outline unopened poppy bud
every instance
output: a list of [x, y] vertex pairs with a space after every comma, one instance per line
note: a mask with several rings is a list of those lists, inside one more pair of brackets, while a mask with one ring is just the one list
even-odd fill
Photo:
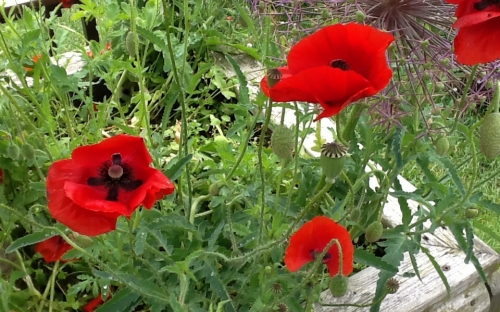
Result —
[[360, 209], [356, 207], [357, 208], [355, 208], [351, 211], [350, 218], [351, 221], [356, 221], [360, 218], [361, 214], [361, 210]]
[[490, 114], [485, 118], [480, 130], [480, 135], [479, 137], [481, 150], [485, 157], [489, 159], [493, 159], [500, 154], [500, 112], [495, 112]]
[[282, 79], [282, 74], [278, 69], [274, 68], [267, 71], [267, 81], [269, 88], [271, 88]]
[[427, 39], [425, 40], [423, 40], [420, 44], [421, 49], [425, 50], [426, 49], [429, 47], [429, 40]]
[[477, 208], [473, 207], [469, 208], [465, 211], [465, 216], [470, 219], [472, 219], [476, 217], [477, 217], [477, 216], [479, 212]]
[[209, 194], [213, 196], [218, 196], [221, 188], [222, 184], [221, 182], [214, 182], [216, 183], [212, 183], [209, 187]]
[[383, 231], [383, 227], [381, 222], [377, 220], [377, 221], [372, 222], [365, 230], [365, 238], [367, 242], [372, 243], [376, 242], [381, 238]]
[[35, 152], [33, 148], [30, 144], [22, 144], [20, 152], [22, 157], [26, 159], [34, 159], [35, 157]]
[[348, 148], [342, 144], [335, 142], [330, 143], [325, 143], [321, 149], [320, 164], [324, 173], [326, 177], [325, 182], [334, 184], [336, 178], [341, 172], [345, 164]]
[[445, 136], [444, 136], [440, 138], [435, 142], [436, 153], [441, 156], [443, 156], [447, 155], [450, 145], [448, 138]]
[[336, 298], [344, 296], [346, 294], [348, 286], [348, 278], [342, 274], [337, 274], [337, 275], [330, 279], [329, 286], [330, 291], [333, 297], [337, 297]]
[[437, 91], [441, 91], [443, 90], [445, 86], [443, 82], [442, 82], [439, 81], [435, 83], [435, 90]]
[[357, 10], [355, 16], [355, 18], [356, 22], [360, 23], [364, 22], [365, 18], [366, 20], [366, 15], [361, 10]]
[[134, 57], [136, 53], [136, 49], [138, 42], [138, 35], [135, 33], [131, 31], [129, 31], [126, 37], [125, 44], [126, 50], [132, 58], [133, 57]]
[[73, 232], [72, 235], [72, 237], [76, 244], [84, 248], [89, 246], [92, 245], [93, 241], [93, 240], [91, 237], [79, 234], [75, 232]]
[[16, 145], [12, 144], [8, 146], [6, 152], [8, 157], [13, 160], [17, 160], [19, 158], [20, 154], [20, 148]]
[[266, 266], [264, 269], [264, 273], [268, 276], [272, 273], [272, 269], [271, 266]]
[[450, 60], [449, 58], [445, 58], [441, 60], [441, 64], [445, 66], [448, 66], [450, 64]]
[[293, 154], [293, 150], [295, 145], [294, 134], [290, 129], [283, 125], [278, 125], [274, 130], [271, 137], [271, 147], [273, 151], [281, 160], [290, 159]]
[[394, 294], [398, 291], [399, 287], [399, 282], [394, 278], [389, 278], [386, 283], [385, 286], [388, 294]]

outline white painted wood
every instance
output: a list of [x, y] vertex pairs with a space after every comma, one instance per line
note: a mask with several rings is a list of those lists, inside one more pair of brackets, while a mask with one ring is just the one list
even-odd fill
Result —
[[[445, 286], [427, 256], [421, 252], [415, 256], [418, 265], [421, 281], [417, 276], [411, 277], [402, 277], [403, 273], [414, 271], [407, 252], [399, 268], [399, 274], [395, 277], [400, 283], [400, 287], [397, 293], [386, 297], [381, 306], [381, 311], [412, 312], [422, 311], [437, 312], [453, 311], [474, 312], [500, 311], [500, 306], [490, 306], [490, 297], [486, 288], [473, 265], [464, 263], [465, 255], [458, 246], [451, 232], [445, 228], [439, 228], [432, 234], [424, 234], [427, 239], [422, 241], [422, 245], [426, 247], [439, 265], [446, 270], [445, 274], [451, 289], [451, 296], [447, 295]], [[372, 301], [375, 291], [379, 270], [370, 267], [349, 277], [348, 293], [343, 298], [334, 298], [330, 295], [328, 290], [322, 293], [320, 302], [330, 304], [366, 304]], [[492, 285], [492, 299], [499, 299], [494, 305], [500, 305], [500, 274], [496, 272], [500, 264], [500, 255], [482, 241], [476, 237], [475, 241], [474, 252]], [[239, 56], [238, 62], [242, 71], [247, 74], [249, 82], [249, 91], [254, 97], [259, 91], [259, 83], [265, 73], [263, 66], [249, 57]], [[397, 199], [389, 195], [388, 200], [383, 209], [383, 221], [386, 226], [393, 227], [401, 223], [402, 215]], [[319, 312], [346, 311], [369, 311], [369, 307], [330, 307], [317, 304], [314, 311]], [[331, 119], [321, 119], [321, 137], [330, 143], [333, 139], [331, 129], [335, 129], [335, 125]], [[315, 133], [307, 135], [304, 142], [304, 151], [315, 158], [320, 155], [312, 149], [315, 145]], [[295, 123], [295, 114], [293, 110], [285, 110], [285, 125], [292, 127]], [[409, 182], [400, 176], [398, 178], [404, 191], [412, 192], [417, 189]], [[276, 125], [280, 122], [282, 111], [280, 107], [272, 109], [272, 120]], [[228, 76], [233, 76], [234, 72], [220, 54], [217, 58], [222, 66], [226, 67]], [[413, 213], [418, 209], [418, 203], [414, 201], [409, 201], [409, 205]], [[378, 180], [374, 177], [369, 180], [369, 185], [372, 189], [378, 185]], [[317, 124], [313, 122], [310, 127], [314, 129]], [[423, 225], [429, 228], [429, 221]]]

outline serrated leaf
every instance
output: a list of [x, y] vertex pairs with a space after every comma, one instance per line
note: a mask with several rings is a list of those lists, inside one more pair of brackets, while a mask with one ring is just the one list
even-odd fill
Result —
[[169, 241], [167, 239], [160, 230], [156, 229], [149, 229], [149, 233], [155, 238], [167, 254], [169, 255], [171, 254], [171, 250], [169, 250], [167, 242]]
[[160, 51], [167, 51], [168, 49], [164, 39], [161, 38], [153, 32], [138, 25], [136, 25], [136, 28], [137, 34], [141, 36], [149, 41], [158, 47]]
[[483, 232], [489, 236], [490, 237], [494, 239], [498, 242], [500, 243], [500, 236], [497, 232], [493, 230], [485, 224], [484, 224], [479, 221], [474, 221], [474, 228], [475, 228]]
[[99, 277], [103, 279], [109, 280], [113, 280], [113, 276], [110, 274], [109, 273], [94, 269], [93, 271], [92, 269], [92, 274], [97, 277]]
[[168, 178], [173, 181], [180, 177], [182, 175], [182, 171], [183, 169], [192, 158], [194, 156], [191, 154], [189, 154], [176, 162], [167, 169], [166, 173], [165, 173]]
[[226, 312], [235, 312], [236, 310], [232, 302], [228, 292], [223, 281], [219, 277], [215, 269], [207, 262], [205, 262], [205, 266], [204, 270], [206, 277], [207, 282], [210, 284], [210, 288], [222, 301], [226, 300], [229, 302], [225, 306]]
[[419, 275], [418, 265], [415, 258], [414, 254], [410, 252], [409, 255], [412, 266], [414, 270], [414, 274], [418, 277], [421, 282], [422, 280], [420, 274]]
[[15, 251], [20, 248], [38, 243], [48, 239], [57, 235], [57, 234], [52, 231], [48, 230], [44, 230], [44, 231], [37, 232], [30, 234], [29, 234], [14, 241], [10, 246], [6, 248], [5, 253], [10, 253]]
[[434, 174], [429, 168], [430, 161], [429, 160], [429, 156], [426, 154], [419, 154], [417, 158], [415, 160], [416, 162], [419, 166], [424, 174], [425, 177], [431, 182], [437, 182], [438, 180]]
[[135, 244], [134, 249], [135, 254], [139, 256], [143, 254], [147, 238], [148, 232], [148, 230], [144, 228], [139, 228], [136, 234], [135, 240]]
[[[398, 197], [398, 201], [402, 215], [402, 224], [408, 226], [410, 223], [412, 219], [412, 213], [410, 208], [409, 207], [407, 199], [403, 197]], [[394, 187], [396, 191], [402, 191], [402, 187], [400, 183], [399, 179], [396, 178], [394, 181]]]
[[355, 249], [354, 258], [356, 263], [359, 263], [377, 268], [377, 269], [387, 271], [392, 273], [396, 273], [398, 272], [398, 268], [384, 261], [380, 258], [376, 256], [372, 253], [366, 251], [366, 250], [357, 248], [359, 249]]
[[248, 87], [248, 83], [245, 75], [241, 70], [238, 64], [234, 59], [233, 57], [228, 54], [224, 55], [229, 63], [230, 63], [234, 70], [237, 76], [239, 84], [239, 91], [238, 98], [239, 104], [246, 105], [248, 105], [250, 102]]
[[474, 230], [470, 222], [467, 222], [465, 227], [466, 237], [467, 244], [466, 257], [464, 261], [467, 265], [468, 264], [473, 254], [474, 242]]
[[392, 138], [391, 147], [391, 149], [394, 155], [396, 164], [395, 177], [400, 172], [404, 164], [401, 152], [401, 143], [403, 135], [403, 129], [399, 127], [398, 127], [395, 132]]
[[433, 266], [437, 272], [439, 276], [443, 282], [446, 288], [448, 295], [452, 294], [451, 293], [451, 289], [446, 277], [440, 266], [435, 259], [430, 253], [428, 249], [422, 246], [421, 245], [421, 250], [425, 253]]
[[141, 303], [140, 296], [139, 294], [135, 293], [129, 288], [124, 288], [112, 295], [112, 297], [96, 310], [96, 312], [109, 312], [113, 311], [128, 312], [134, 311], [137, 306]]
[[186, 312], [187, 310], [183, 308], [183, 307], [178, 301], [175, 297], [173, 293], [170, 293], [170, 302], [169, 302], [171, 307], [174, 311], [175, 312]]
[[431, 158], [440, 163], [443, 167], [447, 169], [455, 185], [462, 195], [465, 195], [465, 189], [456, 169], [448, 157], [442, 156], [433, 155]]
[[208, 242], [208, 250], [212, 250], [214, 247], [217, 240], [225, 225], [225, 222], [221, 221], [219, 225], [217, 227], [213, 232]]
[[161, 288], [152, 282], [139, 276], [120, 272], [115, 272], [111, 274], [114, 278], [129, 286], [132, 290], [146, 297], [162, 302], [168, 303], [169, 301], [168, 297], [166, 297], [166, 293], [161, 291]]
[[171, 214], [157, 219], [157, 222], [150, 224], [149, 228], [152, 230], [165, 228], [168, 229], [176, 228], [185, 230], [191, 232], [199, 239], [199, 234], [196, 227], [187, 220], [186, 218], [176, 214]]
[[497, 214], [500, 214], [500, 204], [497, 204], [492, 202], [488, 200], [482, 200], [477, 204]]

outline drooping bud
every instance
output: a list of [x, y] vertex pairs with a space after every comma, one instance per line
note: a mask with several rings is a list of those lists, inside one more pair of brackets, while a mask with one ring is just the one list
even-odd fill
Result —
[[342, 144], [335, 142], [323, 144], [321, 151], [320, 162], [323, 172], [326, 177], [325, 182], [334, 184], [336, 178], [341, 172], [345, 164], [348, 148]]
[[337, 275], [330, 279], [329, 286], [330, 291], [333, 297], [339, 298], [345, 295], [347, 291], [348, 285], [348, 278], [342, 274], [337, 274]]
[[445, 136], [441, 137], [435, 142], [436, 153], [441, 156], [443, 156], [447, 155], [450, 145], [448, 138]]
[[271, 88], [282, 79], [282, 74], [278, 69], [274, 68], [267, 71], [267, 81], [269, 88]]
[[465, 212], [465, 216], [470, 219], [476, 218], [479, 212], [479, 210], [478, 209], [474, 207], [469, 207]]
[[394, 294], [398, 291], [399, 287], [399, 282], [394, 278], [389, 278], [386, 283], [385, 286], [388, 294]]
[[480, 132], [480, 145], [482, 153], [489, 159], [493, 159], [500, 154], [500, 112], [495, 112], [488, 115], [485, 119], [481, 127]]
[[34, 159], [35, 157], [35, 152], [33, 148], [30, 144], [23, 144], [20, 151], [21, 155], [26, 159]]
[[293, 132], [290, 129], [283, 125], [278, 125], [273, 131], [271, 138], [271, 147], [274, 153], [282, 160], [289, 159], [292, 157], [295, 144], [294, 140], [295, 136]]
[[358, 221], [361, 216], [361, 209], [360, 209], [356, 207], [357, 208], [355, 208], [351, 211], [350, 218], [351, 221]]
[[17, 145], [13, 144], [12, 144], [8, 146], [6, 152], [8, 157], [13, 160], [17, 160], [19, 158], [20, 154], [20, 149]]
[[377, 220], [373, 222], [365, 229], [365, 238], [367, 242], [372, 243], [377, 242], [381, 237], [383, 232], [383, 228], [382, 223], [378, 220]]
[[131, 31], [130, 30], [127, 34], [125, 42], [126, 51], [128, 52], [131, 57], [134, 57], [136, 53], [136, 48], [138, 44], [138, 35], [135, 33]]

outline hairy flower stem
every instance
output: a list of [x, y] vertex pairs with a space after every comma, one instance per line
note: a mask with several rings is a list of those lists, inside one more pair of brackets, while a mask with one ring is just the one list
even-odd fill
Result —
[[341, 143], [342, 143], [347, 146], [352, 139], [354, 135], [355, 129], [359, 119], [362, 111], [366, 106], [362, 104], [356, 104], [355, 106], [354, 104], [350, 114], [347, 122], [343, 130], [342, 134], [338, 134], [339, 138], [341, 138]]
[[[170, 18], [166, 17], [165, 20], [167, 44], [169, 54], [172, 65], [172, 70], [174, 79], [180, 90], [181, 90], [179, 100], [181, 108], [181, 135], [179, 153], [179, 157], [181, 158], [188, 155], [189, 152], [188, 147], [188, 135], [187, 114], [187, 110], [184, 86], [181, 82], [177, 68], [172, 42], [170, 35]], [[188, 206], [191, 206], [192, 202], [192, 192], [190, 172], [190, 166], [188, 161], [185, 166], [186, 180], [188, 196]], [[162, 1], [164, 11], [166, 16], [171, 12], [166, 0]]]
[[478, 64], [476, 64], [472, 69], [472, 70], [469, 76], [466, 84], [463, 90], [462, 96], [460, 101], [458, 110], [455, 116], [455, 119], [452, 128], [449, 133], [449, 135], [452, 135], [456, 129], [457, 126], [459, 121], [459, 118], [464, 107], [466, 103], [466, 99], [470, 88], [475, 77], [476, 72], [478, 68]]
[[262, 240], [264, 225], [264, 217], [266, 204], [265, 203], [265, 194], [266, 190], [265, 185], [265, 173], [262, 156], [263, 147], [267, 130], [270, 122], [272, 111], [273, 102], [269, 98], [268, 105], [266, 111], [264, 123], [262, 127], [259, 140], [258, 153], [258, 159], [261, 182], [261, 203], [259, 231], [259, 236], [258, 243], [261, 244]]
[[[194, 225], [194, 223], [199, 205], [202, 202], [210, 199], [212, 195], [203, 195], [193, 199], [193, 201], [191, 205], [188, 218], [189, 218], [189, 222]], [[188, 240], [191, 241], [193, 236], [192, 232], [188, 232]]]

